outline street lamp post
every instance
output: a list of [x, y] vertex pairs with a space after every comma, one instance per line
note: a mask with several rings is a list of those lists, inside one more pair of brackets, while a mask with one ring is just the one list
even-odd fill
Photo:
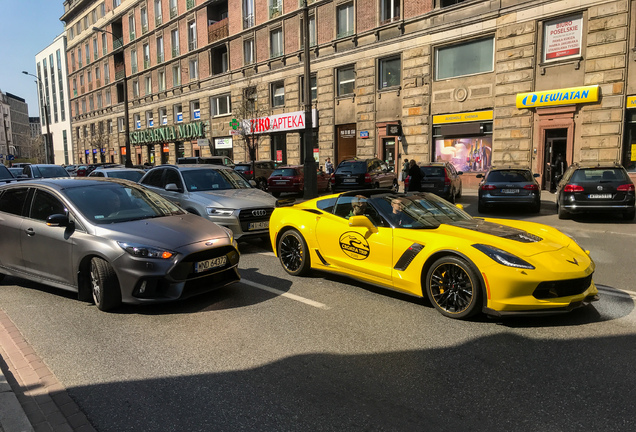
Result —
[[54, 164], [54, 155], [52, 143], [52, 137], [50, 133], [48, 105], [46, 101], [46, 96], [43, 92], [44, 87], [40, 78], [37, 76], [26, 71], [22, 71], [23, 74], [31, 76], [37, 79], [39, 86], [39, 91], [38, 93], [41, 97], [45, 112], [44, 116], [45, 116], [46, 133], [46, 138], [44, 147], [45, 151], [45, 163], [50, 164], [48, 163]]
[[310, 42], [308, 9], [307, 0], [304, 0], [302, 13], [303, 21], [303, 33], [304, 79], [304, 104], [305, 118], [304, 141], [303, 143], [305, 156], [304, 165], [304, 199], [310, 199], [317, 197], [317, 176], [316, 163], [313, 154], [313, 135], [312, 112], [311, 89], [309, 48]]
[[[132, 167], [130, 142], [130, 136], [128, 102], [127, 77], [125, 62], [125, 53], [124, 51], [122, 60], [124, 74], [123, 78], [124, 112], [125, 119], [124, 123], [125, 131], [125, 149], [126, 153], [125, 162], [125, 166], [129, 168]], [[115, 36], [112, 32], [96, 27], [92, 27], [93, 31], [101, 32], [110, 34], [113, 39], [113, 48]]]

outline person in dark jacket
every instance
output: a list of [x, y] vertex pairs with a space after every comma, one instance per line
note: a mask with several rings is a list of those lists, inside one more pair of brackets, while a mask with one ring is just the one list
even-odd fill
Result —
[[411, 159], [409, 162], [409, 169], [408, 174], [410, 177], [409, 182], [408, 191], [421, 191], [421, 185], [422, 177], [420, 169], [415, 160]]

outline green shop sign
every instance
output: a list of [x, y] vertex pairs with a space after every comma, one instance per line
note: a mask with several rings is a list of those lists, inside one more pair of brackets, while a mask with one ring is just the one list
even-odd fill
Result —
[[188, 140], [200, 138], [204, 138], [203, 126], [203, 122], [194, 122], [196, 123], [191, 123], [174, 126], [168, 126], [132, 132], [130, 134], [130, 144], [142, 144], [165, 143], [180, 140]]

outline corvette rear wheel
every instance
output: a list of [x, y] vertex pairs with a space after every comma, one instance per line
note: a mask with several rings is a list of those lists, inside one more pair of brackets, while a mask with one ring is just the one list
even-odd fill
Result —
[[466, 319], [479, 311], [481, 292], [480, 282], [473, 265], [465, 260], [455, 256], [446, 256], [435, 261], [428, 271], [425, 282], [427, 294], [431, 302], [439, 312], [448, 317], [459, 319]]
[[307, 274], [310, 269], [310, 261], [308, 247], [302, 235], [297, 231], [292, 229], [283, 233], [278, 242], [278, 251], [280, 262], [283, 267], [290, 275], [299, 276]]

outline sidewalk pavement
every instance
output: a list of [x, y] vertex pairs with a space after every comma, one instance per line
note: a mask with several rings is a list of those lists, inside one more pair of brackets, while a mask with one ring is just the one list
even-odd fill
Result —
[[65, 389], [23, 336], [19, 330], [4, 311], [0, 308], [0, 432], [94, 432], [95, 430]]

